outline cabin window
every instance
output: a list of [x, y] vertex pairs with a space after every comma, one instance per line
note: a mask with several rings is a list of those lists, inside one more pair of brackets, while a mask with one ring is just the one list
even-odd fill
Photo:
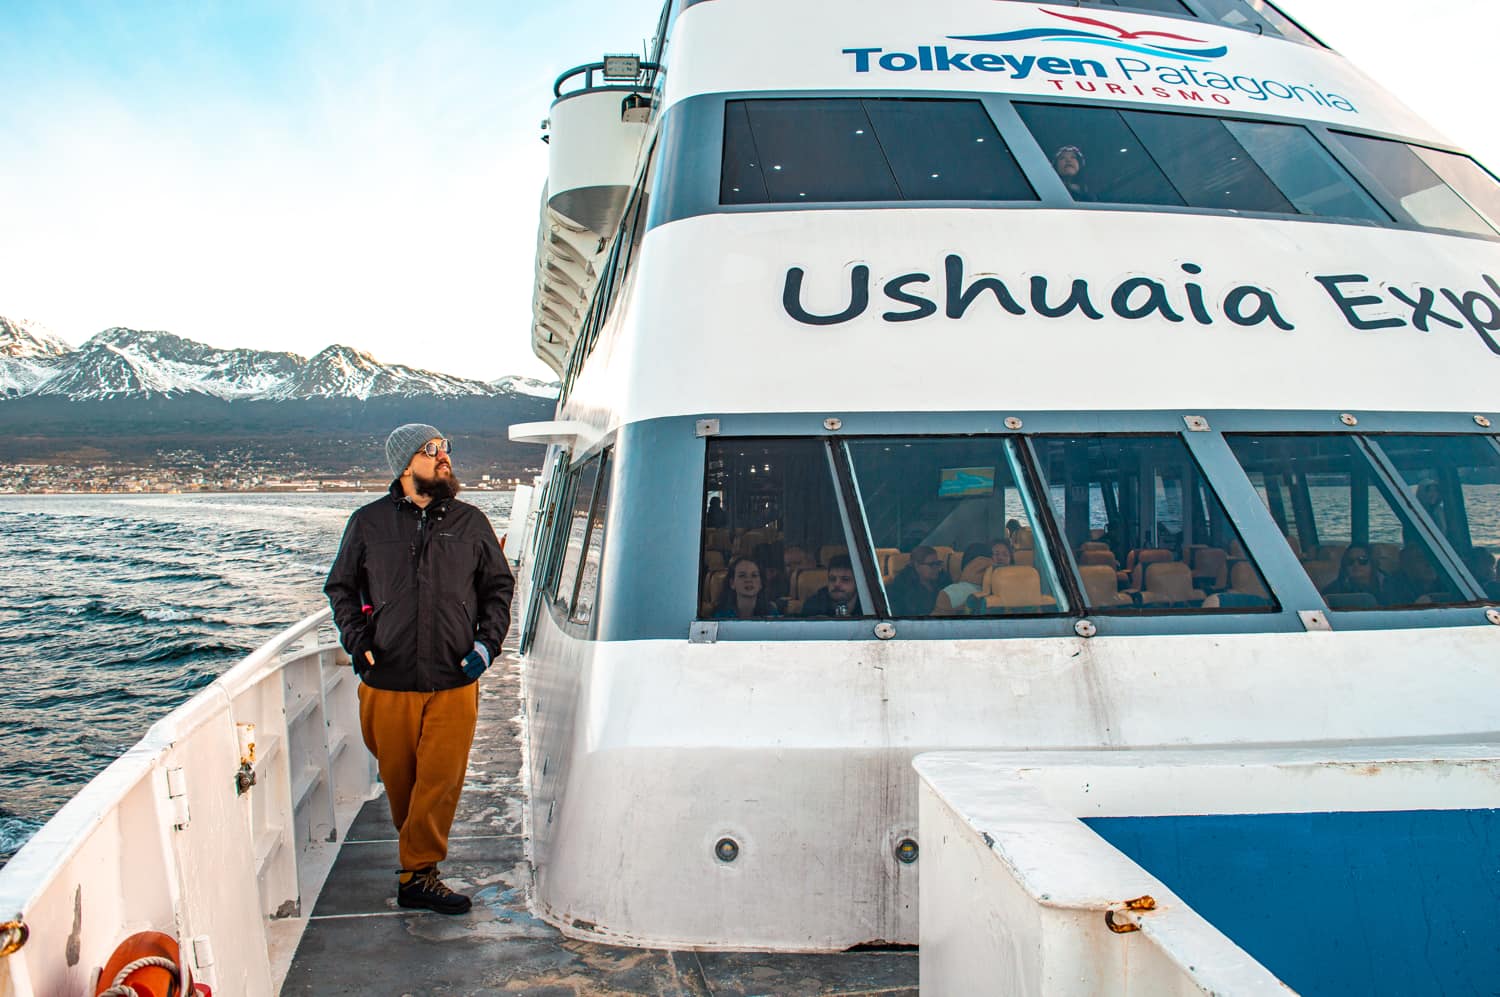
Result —
[[1491, 221], [1500, 222], [1500, 193], [1495, 179], [1468, 157], [1405, 145], [1400, 142], [1336, 132], [1335, 136], [1355, 158], [1418, 225], [1485, 235], [1496, 235], [1496, 227]]
[[[1178, 0], [1079, 0], [1076, 6], [1113, 8], [1188, 17], [1195, 16], [1191, 10]], [[1030, 3], [1053, 2], [1053, 0], [1023, 0]]]
[[1352, 436], [1229, 436], [1230, 446], [1328, 607], [1333, 610], [1375, 610], [1453, 604], [1467, 601], [1454, 577], [1444, 569], [1399, 499], [1388, 487]]
[[573, 483], [571, 510], [567, 527], [566, 541], [553, 595], [556, 604], [566, 614], [571, 610], [583, 557], [589, 522], [589, 512], [598, 475], [599, 461], [597, 457], [589, 460], [572, 473]]
[[814, 615], [827, 616], [869, 616], [870, 608], [848, 598], [855, 579], [834, 482], [829, 447], [821, 440], [716, 439], [709, 443], [703, 502], [703, 535], [699, 608], [701, 617], [725, 619]]
[[1206, 209], [1292, 213], [1387, 222], [1388, 216], [1304, 127], [1233, 120], [1208, 116], [1023, 103], [1015, 106], [1023, 120], [1052, 162], [1073, 200], [1081, 202], [1180, 205]]
[[1500, 581], [1496, 575], [1496, 555], [1500, 553], [1500, 450], [1490, 438], [1475, 436], [1379, 436], [1376, 441], [1396, 469], [1413, 506], [1421, 508], [1465, 562], [1476, 582], [1490, 600], [1500, 599]]
[[850, 441], [848, 452], [890, 614], [895, 617], [1025, 615], [1067, 612], [1068, 601], [1039, 528], [1014, 439], [980, 437], [957, 439], [889, 439]]
[[724, 204], [801, 203], [867, 201], [1036, 200], [1036, 196], [980, 102], [969, 100], [821, 98], [727, 101], [720, 202]]
[[1315, 45], [1321, 44], [1267, 0], [1197, 0], [1198, 5], [1204, 10], [1207, 19], [1223, 26], [1252, 31], [1268, 28], [1273, 33], [1289, 40]]
[[1091, 612], [1128, 613], [1159, 611], [1275, 611], [1276, 603], [1220, 502], [1180, 438], [1168, 436], [1036, 438], [1033, 442], [1050, 506], [1062, 536], [1073, 555], [1077, 581]]
[[587, 533], [583, 546], [583, 560], [576, 593], [569, 619], [576, 623], [586, 624], [591, 620], [596, 600], [608, 502], [610, 458], [608, 449], [598, 459], [598, 483], [588, 519]]

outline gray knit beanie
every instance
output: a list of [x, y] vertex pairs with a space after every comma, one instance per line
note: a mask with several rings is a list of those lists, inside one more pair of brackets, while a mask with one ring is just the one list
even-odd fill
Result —
[[431, 439], [444, 437], [441, 431], [429, 424], [411, 423], [399, 426], [391, 432], [385, 444], [385, 455], [393, 477], [400, 476], [420, 448]]

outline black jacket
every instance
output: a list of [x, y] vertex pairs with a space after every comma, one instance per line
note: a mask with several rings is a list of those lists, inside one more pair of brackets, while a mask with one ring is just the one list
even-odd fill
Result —
[[[514, 580], [489, 521], [477, 507], [455, 499], [432, 502], [424, 511], [404, 497], [397, 480], [387, 495], [352, 514], [325, 585], [341, 640], [367, 685], [396, 691], [437, 691], [469, 684], [460, 664], [476, 642], [483, 642], [494, 661], [509, 627]], [[362, 651], [372, 649], [376, 666], [366, 667]]]

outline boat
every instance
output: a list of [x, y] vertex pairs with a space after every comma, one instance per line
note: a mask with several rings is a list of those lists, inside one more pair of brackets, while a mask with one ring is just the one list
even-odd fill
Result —
[[517, 500], [506, 548], [522, 573], [505, 695], [514, 697], [519, 746], [481, 745], [464, 877], [480, 898], [475, 924], [389, 912], [371, 884], [381, 800], [346, 716], [353, 683], [319, 616], [302, 622], [165, 721], [74, 800], [0, 874], [0, 910], [32, 938], [0, 961], [1, 996], [84, 992], [120, 936], [146, 928], [171, 932], [215, 993], [455, 992], [551, 985], [671, 992], [1016, 994], [1458, 992], [1500, 979], [1495, 936], [1500, 802], [1500, 443], [1494, 373], [1500, 363], [1500, 182], [1268, 0], [1137, 0], [1116, 5], [943, 0], [933, 3], [672, 0], [643, 55], [610, 55], [562, 74], [545, 128], [551, 163], [538, 226], [532, 348], [563, 380], [554, 420], [511, 427], [512, 439], [548, 446], [543, 473]]

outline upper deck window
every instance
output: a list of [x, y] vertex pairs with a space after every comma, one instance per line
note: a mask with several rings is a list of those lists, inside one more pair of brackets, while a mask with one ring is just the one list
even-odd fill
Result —
[[1348, 150], [1419, 225], [1494, 236], [1500, 221], [1500, 187], [1493, 176], [1467, 157], [1404, 144], [1400, 142], [1345, 133], [1334, 133]]
[[[1072, 5], [1081, 8], [1119, 9], [1152, 14], [1204, 19], [1222, 26], [1281, 37], [1291, 40], [1315, 45], [1321, 44], [1267, 0], [1192, 0], [1192, 6], [1178, 0], [1073, 0]], [[1032, 3], [1055, 3], [1059, 0], [1021, 0]]]
[[1016, 110], [1050, 158], [1074, 201], [1158, 205], [1181, 205], [1210, 209], [1291, 213], [1386, 222], [1390, 218], [1303, 127], [1191, 115], [1045, 104], [1018, 104]]
[[980, 102], [966, 100], [812, 98], [727, 101], [720, 202], [724, 204], [796, 203], [925, 200], [1036, 200], [1034, 193]]

